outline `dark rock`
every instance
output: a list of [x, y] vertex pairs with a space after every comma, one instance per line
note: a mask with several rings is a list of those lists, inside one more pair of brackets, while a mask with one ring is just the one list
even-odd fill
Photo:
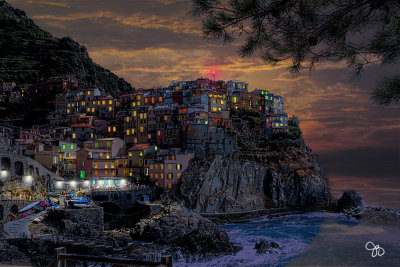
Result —
[[338, 207], [339, 210], [355, 208], [360, 207], [364, 206], [363, 205], [361, 196], [355, 191], [353, 190], [345, 190], [342, 195], [339, 199], [337, 203]]
[[262, 240], [258, 242], [257, 241], [254, 248], [257, 250], [257, 253], [267, 253], [265, 252], [270, 251], [270, 248], [281, 249], [278, 243], [277, 243], [273, 241], [269, 242], [264, 240]]
[[235, 251], [235, 248], [229, 240], [227, 233], [219, 228], [216, 224], [205, 218], [183, 207], [176, 205], [172, 205], [163, 209], [148, 219], [141, 219], [131, 231], [132, 239], [149, 242], [155, 242], [161, 244], [165, 244], [182, 247], [191, 253], [207, 254], [208, 253], [231, 253]]
[[29, 257], [27, 256], [22, 252], [15, 246], [13, 245], [9, 245], [7, 241], [0, 241], [0, 263], [12, 263], [14, 264], [29, 263], [30, 261]]

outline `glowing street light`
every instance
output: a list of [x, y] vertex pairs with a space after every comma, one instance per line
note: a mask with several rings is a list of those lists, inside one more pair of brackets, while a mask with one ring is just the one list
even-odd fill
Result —
[[25, 175], [25, 183], [28, 183], [29, 184], [30, 182], [31, 184], [33, 179], [31, 175], [27, 175], [26, 177]]
[[62, 186], [62, 181], [57, 181], [56, 186], [57, 188], [61, 188]]
[[76, 186], [76, 182], [75, 181], [71, 181], [71, 183], [70, 183], [72, 187], [75, 187]]
[[84, 183], [85, 186], [89, 186], [89, 180], [85, 180]]
[[99, 185], [102, 186], [103, 184], [103, 180], [99, 180]]
[[7, 177], [8, 172], [6, 171], [8, 170], [2, 170], [1, 173], [1, 178], [3, 178]]

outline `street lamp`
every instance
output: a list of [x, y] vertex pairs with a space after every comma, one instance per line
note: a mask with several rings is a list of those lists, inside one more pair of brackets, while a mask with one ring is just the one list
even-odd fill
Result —
[[62, 181], [57, 181], [57, 185], [56, 183], [57, 188], [61, 188], [62, 186]]
[[25, 175], [25, 183], [29, 183], [28, 184], [32, 183], [33, 178], [32, 177], [31, 175], [27, 175], [26, 177]]
[[75, 181], [71, 181], [70, 185], [71, 183], [71, 186], [75, 188], [76, 184], [76, 182]]
[[85, 180], [84, 185], [88, 187], [89, 187], [89, 181], [87, 180]]
[[2, 170], [1, 173], [1, 178], [6, 178], [8, 173], [7, 170]]

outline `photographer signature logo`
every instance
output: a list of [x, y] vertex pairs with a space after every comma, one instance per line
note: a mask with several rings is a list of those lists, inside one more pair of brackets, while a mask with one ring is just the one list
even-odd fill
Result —
[[368, 241], [365, 246], [365, 249], [369, 251], [372, 251], [372, 255], [370, 256], [374, 257], [379, 256], [383, 256], [385, 254], [385, 250], [381, 247], [379, 245], [375, 245], [373, 242], [369, 241]]

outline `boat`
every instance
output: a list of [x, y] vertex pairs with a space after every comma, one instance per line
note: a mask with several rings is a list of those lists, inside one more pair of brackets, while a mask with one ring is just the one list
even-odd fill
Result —
[[92, 206], [90, 201], [89, 198], [85, 197], [75, 197], [73, 198], [67, 202], [69, 207], [75, 207], [79, 208], [90, 207]]

